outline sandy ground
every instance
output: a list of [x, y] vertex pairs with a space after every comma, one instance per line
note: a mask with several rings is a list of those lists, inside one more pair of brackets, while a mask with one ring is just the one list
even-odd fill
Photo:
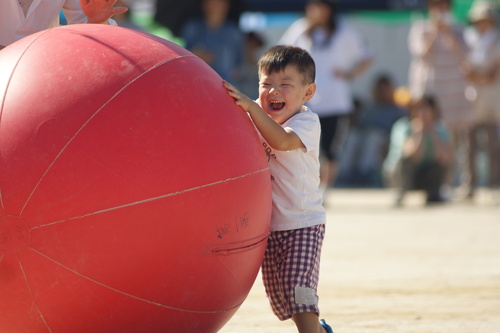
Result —
[[[321, 317], [326, 318], [336, 333], [500, 333], [500, 199], [485, 189], [480, 192], [474, 203], [456, 201], [443, 206], [424, 207], [421, 193], [411, 193], [404, 208], [392, 208], [392, 193], [387, 190], [345, 190], [333, 189], [327, 195], [328, 215], [327, 234], [323, 250], [319, 289]], [[293, 323], [280, 321], [271, 313], [259, 275], [247, 299], [235, 315], [220, 332], [225, 333], [267, 332], [271, 333], [296, 332]]]

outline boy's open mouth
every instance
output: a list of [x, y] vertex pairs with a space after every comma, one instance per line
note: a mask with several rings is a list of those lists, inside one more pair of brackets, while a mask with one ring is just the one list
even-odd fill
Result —
[[280, 101], [270, 101], [270, 108], [273, 110], [280, 110], [284, 108], [285, 104], [284, 102]]

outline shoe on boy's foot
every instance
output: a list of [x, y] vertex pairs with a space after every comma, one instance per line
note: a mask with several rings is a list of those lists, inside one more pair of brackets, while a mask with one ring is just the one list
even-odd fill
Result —
[[327, 333], [334, 333], [332, 329], [326, 322], [324, 319], [321, 319], [320, 322], [321, 322], [321, 326], [325, 329]]

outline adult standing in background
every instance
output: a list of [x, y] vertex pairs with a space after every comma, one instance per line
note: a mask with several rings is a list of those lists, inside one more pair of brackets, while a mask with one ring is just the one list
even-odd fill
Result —
[[[471, 86], [470, 92], [472, 96], [474, 109], [478, 118], [478, 124], [474, 131], [481, 131], [485, 133], [489, 173], [488, 186], [493, 189], [499, 186], [500, 169], [499, 162], [500, 145], [498, 131], [500, 124], [500, 34], [497, 27], [497, 9], [494, 3], [487, 1], [475, 1], [469, 13], [469, 18], [473, 25], [465, 31], [465, 39], [469, 48], [467, 77]], [[472, 187], [469, 192], [470, 198], [475, 193]], [[472, 141], [473, 152], [476, 150], [476, 142]]]
[[315, 95], [308, 104], [314, 112], [319, 115], [321, 124], [321, 148], [322, 152], [321, 175], [321, 185], [323, 189], [333, 185], [338, 172], [338, 160], [341, 146], [347, 133], [349, 115], [353, 109], [353, 99], [350, 85], [350, 81], [362, 74], [372, 65], [372, 54], [359, 34], [337, 19], [336, 0], [309, 0], [305, 8], [305, 17], [294, 22], [282, 37], [280, 43], [294, 45], [307, 50], [313, 58], [318, 69], [316, 77], [317, 90]]
[[201, 0], [202, 17], [193, 19], [187, 22], [182, 29], [181, 37], [185, 40], [185, 47], [203, 60], [209, 65], [224, 79], [236, 84], [240, 78], [240, 73], [244, 58], [244, 36], [236, 23], [229, 19], [229, 14], [231, 7], [231, 0]]
[[[466, 82], [464, 70], [467, 50], [463, 38], [463, 29], [453, 21], [451, 10], [451, 0], [428, 0], [428, 19], [414, 22], [411, 27], [408, 38], [409, 49], [412, 57], [409, 73], [409, 87], [412, 99], [417, 100], [428, 94], [434, 95], [441, 110], [441, 119], [451, 132], [453, 151], [458, 151], [461, 146], [467, 157], [468, 180], [464, 180], [469, 188], [473, 187], [471, 175], [475, 174], [474, 157], [469, 146], [472, 139], [470, 128], [474, 126], [476, 117], [472, 110], [472, 106], [465, 96]], [[457, 168], [455, 164], [449, 173], [446, 184], [448, 188], [452, 185]]]
[[88, 23], [107, 23], [116, 24], [110, 17], [128, 10], [124, 7], [112, 7], [117, 0], [0, 0], [0, 49], [20, 39], [29, 35], [46, 29], [55, 27], [59, 25], [59, 14], [62, 9], [69, 24]]

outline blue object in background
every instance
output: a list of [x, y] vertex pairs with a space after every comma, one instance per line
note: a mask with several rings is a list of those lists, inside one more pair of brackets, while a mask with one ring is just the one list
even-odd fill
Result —
[[67, 25], [67, 20], [64, 15], [62, 9], [59, 14], [60, 21], [60, 25]]

